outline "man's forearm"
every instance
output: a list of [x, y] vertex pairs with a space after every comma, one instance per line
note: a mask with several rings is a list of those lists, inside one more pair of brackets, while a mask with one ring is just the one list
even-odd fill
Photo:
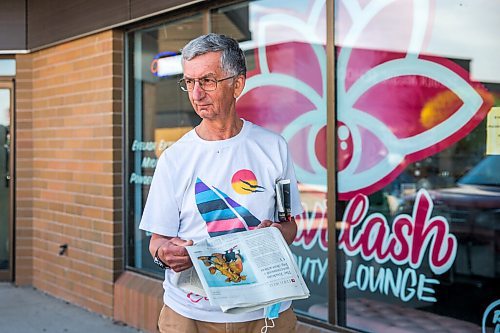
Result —
[[292, 244], [297, 232], [297, 225], [294, 218], [292, 217], [291, 221], [283, 222], [278, 223], [282, 227], [280, 228], [284, 238], [289, 245]]

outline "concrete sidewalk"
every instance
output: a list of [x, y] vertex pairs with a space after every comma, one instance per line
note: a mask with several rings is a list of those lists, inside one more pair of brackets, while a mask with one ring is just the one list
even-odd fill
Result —
[[84, 309], [48, 295], [31, 287], [17, 287], [9, 283], [0, 283], [0, 333], [36, 333], [40, 332], [55, 333], [102, 333], [137, 333], [141, 331], [115, 322], [111, 318], [107, 318], [95, 313], [90, 312]]

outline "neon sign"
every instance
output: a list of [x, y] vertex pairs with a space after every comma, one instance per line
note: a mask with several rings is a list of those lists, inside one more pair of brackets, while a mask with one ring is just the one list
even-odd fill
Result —
[[166, 52], [162, 52], [156, 55], [153, 59], [150, 65], [150, 70], [152, 74], [158, 77], [165, 77], [173, 75], [181, 74], [182, 72], [181, 56], [173, 52], [168, 51]]

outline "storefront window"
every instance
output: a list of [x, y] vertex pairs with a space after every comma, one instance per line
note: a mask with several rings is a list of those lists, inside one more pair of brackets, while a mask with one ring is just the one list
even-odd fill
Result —
[[148, 249], [150, 235], [138, 228], [157, 160], [162, 151], [199, 123], [198, 119], [185, 95], [179, 88], [177, 82], [182, 76], [179, 51], [190, 39], [203, 34], [201, 14], [152, 28], [129, 33], [127, 38], [128, 46], [128, 129], [127, 144], [128, 151], [127, 176], [127, 265], [131, 267], [154, 274], [161, 274], [159, 268], [153, 263]]
[[497, 30], [500, 5], [487, 1], [354, 1], [336, 1], [335, 29], [336, 33], [337, 159], [337, 216], [341, 223], [337, 233], [338, 325], [369, 332], [457, 332], [479, 332], [486, 329], [492, 332], [498, 321], [492, 310], [500, 304], [500, 212], [500, 149], [500, 66], [494, 55], [500, 53], [500, 46], [493, 31]]
[[237, 103], [237, 110], [240, 116], [250, 121], [279, 133], [287, 140], [292, 155], [301, 193], [301, 199], [305, 212], [298, 220], [298, 233], [292, 245], [292, 249], [299, 267], [311, 292], [311, 297], [306, 300], [294, 302], [294, 309], [301, 314], [321, 318], [327, 310], [328, 290], [327, 271], [328, 267], [327, 252], [326, 163], [326, 16], [325, 1], [297, 1], [257, 1], [247, 4], [226, 7], [214, 10], [212, 14], [212, 25], [214, 32], [227, 34], [233, 27], [220, 22], [241, 22], [242, 6], [247, 9], [248, 25], [247, 29], [238, 29], [244, 38], [240, 45], [246, 54], [248, 69], [246, 88]]
[[326, 16], [325, 1], [265, 1], [247, 2], [213, 9], [207, 13], [210, 21], [206, 21], [207, 15], [194, 16], [148, 29], [128, 33], [128, 70], [127, 183], [127, 264], [131, 268], [160, 276], [162, 272], [153, 265], [148, 249], [150, 236], [137, 228], [139, 224], [157, 158], [161, 152], [199, 122], [185, 94], [180, 91], [176, 83], [181, 76], [178, 51], [191, 39], [207, 32], [203, 28], [228, 35], [238, 40], [246, 54], [248, 70], [246, 86], [235, 107], [241, 117], [281, 134], [288, 140], [300, 185], [302, 203], [306, 211], [298, 220], [299, 232], [291, 248], [311, 292], [310, 299], [294, 303], [294, 308], [301, 313], [322, 319], [328, 308], [327, 258], [326, 159]]

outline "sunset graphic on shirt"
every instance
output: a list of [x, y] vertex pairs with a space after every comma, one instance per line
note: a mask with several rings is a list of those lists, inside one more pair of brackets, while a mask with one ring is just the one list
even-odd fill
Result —
[[245, 169], [241, 169], [234, 174], [231, 180], [232, 186], [236, 193], [241, 194], [248, 194], [260, 192], [264, 192], [264, 187], [258, 185], [257, 179], [255, 175], [252, 171]]

